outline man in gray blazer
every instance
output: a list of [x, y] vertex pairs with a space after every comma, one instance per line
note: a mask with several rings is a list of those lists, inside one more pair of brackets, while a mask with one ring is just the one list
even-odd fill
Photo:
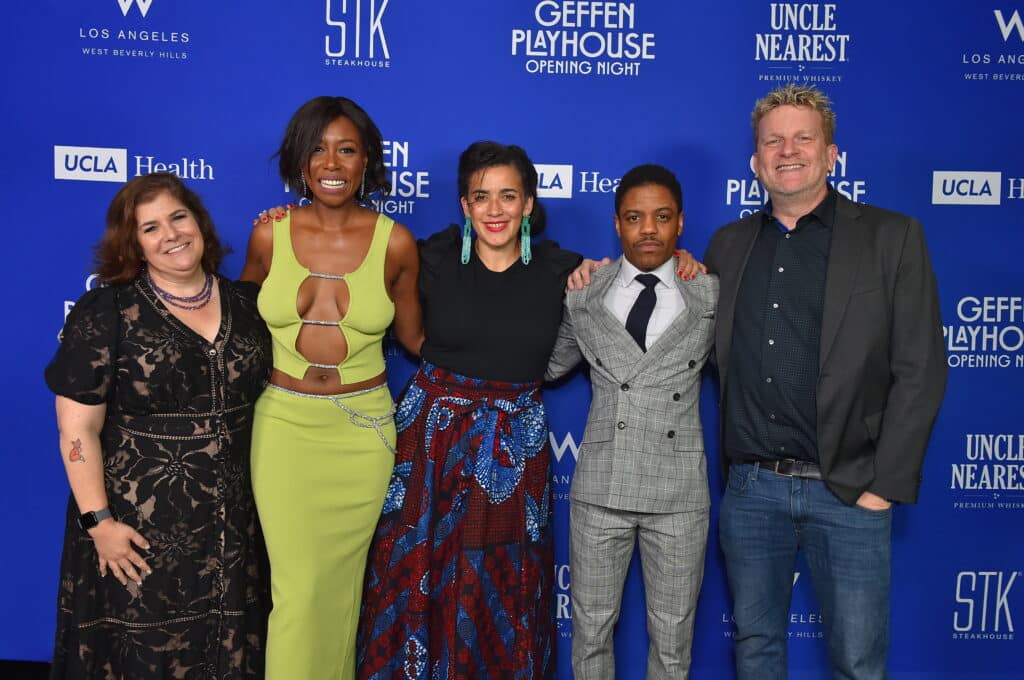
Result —
[[615, 674], [611, 635], [619, 614], [624, 580], [638, 538], [641, 554], [648, 613], [648, 678], [688, 678], [695, 607], [701, 584], [708, 526], [709, 499], [702, 431], [698, 406], [701, 372], [713, 340], [718, 283], [713, 275], [682, 282], [675, 274], [674, 246], [683, 226], [681, 187], [674, 175], [664, 167], [644, 164], [624, 174], [615, 194], [615, 224], [624, 256], [593, 274], [590, 287], [568, 292], [563, 319], [546, 378], [558, 378], [584, 359], [590, 364], [593, 397], [571, 489], [570, 532], [573, 620], [572, 666], [576, 680], [611, 679]]
[[721, 389], [723, 462], [728, 466], [728, 482], [720, 513], [720, 537], [734, 603], [736, 667], [740, 680], [780, 680], [787, 677], [787, 626], [797, 550], [805, 551], [828, 640], [833, 677], [851, 680], [885, 679], [888, 643], [891, 505], [917, 502], [923, 456], [944, 391], [946, 371], [937, 289], [920, 224], [913, 218], [850, 201], [829, 187], [826, 179], [839, 153], [833, 141], [835, 119], [828, 98], [813, 86], [786, 85], [757, 101], [753, 115], [756, 171], [771, 198], [764, 210], [721, 228], [713, 236], [704, 262], [722, 281], [715, 349]]

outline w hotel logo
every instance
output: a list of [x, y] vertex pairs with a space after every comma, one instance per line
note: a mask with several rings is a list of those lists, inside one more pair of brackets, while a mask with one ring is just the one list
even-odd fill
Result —
[[152, 4], [153, 0], [117, 0], [123, 15], [127, 16], [133, 4], [137, 6], [141, 15], [145, 18]]
[[1004, 41], [1005, 42], [1009, 41], [1010, 37], [1015, 30], [1021, 42], [1024, 43], [1024, 24], [1018, 11], [1014, 10], [1012, 14], [1006, 19], [1001, 10], [995, 9], [994, 14]]
[[58, 146], [54, 145], [54, 179], [114, 182], [127, 182], [127, 149], [67, 146]]

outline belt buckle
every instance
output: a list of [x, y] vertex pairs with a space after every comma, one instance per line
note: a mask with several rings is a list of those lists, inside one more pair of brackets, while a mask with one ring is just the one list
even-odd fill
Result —
[[[794, 466], [795, 460], [790, 459], [775, 460], [773, 472], [774, 471], [776, 475], [792, 478], [796, 476], [794, 471], [795, 465]], [[783, 463], [790, 463], [790, 468], [791, 472], [787, 473], [780, 471], [780, 468]]]

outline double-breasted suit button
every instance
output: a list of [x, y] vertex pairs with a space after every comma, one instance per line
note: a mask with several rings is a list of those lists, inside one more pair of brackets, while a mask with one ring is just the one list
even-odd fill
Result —
[[693, 368], [696, 366], [696, 361], [691, 359], [688, 363], [688, 367], [692, 369]]
[[667, 433], [667, 437], [670, 439], [674, 438], [675, 434], [675, 431], [673, 430], [669, 430]]
[[621, 385], [621, 390], [624, 392], [628, 392], [630, 388], [629, 383], [625, 383]]
[[617, 427], [620, 431], [621, 430], [625, 429], [626, 425], [624, 421], [620, 421], [617, 423]]
[[674, 393], [672, 397], [673, 401], [678, 401], [682, 398], [681, 397], [680, 393]]

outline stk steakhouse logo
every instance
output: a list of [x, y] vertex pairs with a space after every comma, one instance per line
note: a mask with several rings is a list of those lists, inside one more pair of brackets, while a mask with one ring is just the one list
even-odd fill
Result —
[[325, 0], [325, 21], [327, 29], [324, 39], [324, 66], [366, 68], [391, 68], [390, 51], [383, 23], [389, 0]]
[[1022, 571], [961, 571], [955, 577], [955, 602], [952, 619], [952, 640], [1014, 640], [1015, 633], [1011, 603], [1019, 604], [1019, 590], [1011, 596], [1018, 581], [1022, 575]]
[[79, 26], [78, 36], [82, 55], [86, 57], [111, 57], [119, 59], [155, 59], [175, 61], [187, 61], [190, 55], [186, 48], [191, 42], [191, 33], [178, 27], [168, 28], [163, 26], [151, 27], [148, 22], [142, 24], [145, 28], [138, 28], [139, 19], [146, 19], [155, 0], [115, 0], [121, 11], [123, 24], [118, 26], [97, 22], [87, 26]]
[[54, 145], [54, 179], [124, 183], [130, 178], [156, 172], [171, 172], [183, 179], [214, 181], [214, 167], [202, 157], [197, 158], [185, 156], [171, 159], [158, 158], [152, 155], [134, 155], [129, 162], [127, 148], [116, 148], [68, 146]]

